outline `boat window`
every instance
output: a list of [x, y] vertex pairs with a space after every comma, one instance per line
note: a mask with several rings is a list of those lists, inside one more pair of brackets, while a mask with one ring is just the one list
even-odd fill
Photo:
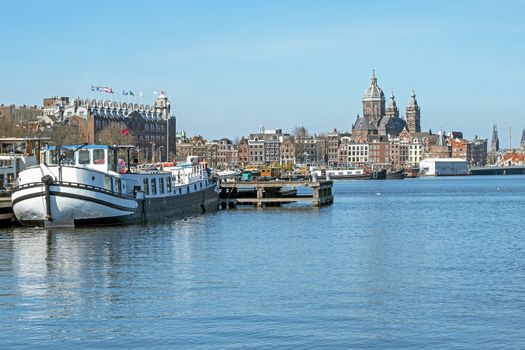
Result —
[[187, 187], [187, 193], [191, 192], [190, 191], [190, 187], [188, 185]]
[[108, 164], [110, 168], [111, 169], [109, 170], [116, 171], [116, 164], [115, 153], [113, 149], [109, 149], [108, 152]]
[[122, 185], [121, 180], [122, 179], [118, 178], [116, 180], [116, 185], [118, 193], [122, 193]]
[[203, 187], [202, 182], [200, 182], [199, 185], [200, 185], [200, 189], [204, 188]]
[[0, 160], [0, 167], [3, 168], [9, 168], [13, 167], [13, 160], [11, 159], [2, 159], [4, 160]]
[[208, 180], [206, 180], [205, 183], [206, 186], [208, 186]]
[[49, 156], [48, 163], [49, 165], [56, 164], [56, 152], [55, 150], [51, 150], [47, 152]]
[[166, 180], [167, 188], [167, 192], [170, 193], [171, 193], [172, 189], [172, 186], [171, 177], [167, 177]]
[[164, 193], [164, 180], [161, 176], [161, 178], [159, 178], [159, 191], [161, 194]]
[[104, 164], [105, 162], [104, 150], [102, 149], [97, 149], [93, 150], [93, 163], [96, 164]]
[[112, 180], [110, 176], [104, 176], [104, 188], [107, 190], [112, 190]]
[[15, 150], [14, 148], [14, 153], [17, 154], [24, 154], [26, 149], [26, 143], [24, 142], [18, 142], [14, 144]]
[[80, 150], [78, 154], [78, 163], [81, 164], [90, 164], [90, 154], [89, 150]]
[[74, 151], [72, 150], [66, 150], [62, 152], [60, 157], [61, 161], [61, 164], [68, 165], [73, 165], [75, 164], [74, 155]]
[[194, 189], [196, 192], [197, 188], [197, 184], [194, 184]]
[[151, 181], [151, 193], [152, 195], [156, 195], [157, 193], [157, 191], [156, 178], [152, 178]]
[[14, 152], [14, 145], [11, 143], [1, 143], [1, 153], [8, 154], [10, 154]]
[[144, 178], [143, 183], [143, 189], [146, 195], [149, 195], [149, 187], [148, 178]]

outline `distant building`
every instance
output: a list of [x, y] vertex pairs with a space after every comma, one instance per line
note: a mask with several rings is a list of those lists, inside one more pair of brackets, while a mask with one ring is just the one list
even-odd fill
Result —
[[256, 136], [248, 140], [249, 154], [249, 165], [265, 165], [265, 143], [264, 139], [259, 137], [260, 136]]
[[411, 167], [418, 167], [420, 162], [423, 158], [424, 154], [424, 141], [421, 139], [416, 137], [412, 137], [409, 142], [408, 147], [408, 158], [406, 164], [407, 165]]
[[472, 155], [471, 144], [468, 140], [461, 138], [449, 138], [448, 142], [449, 142], [451, 153], [451, 157], [454, 158], [463, 159], [470, 163], [472, 160]]
[[378, 135], [378, 131], [373, 123], [369, 118], [365, 116], [361, 117], [358, 114], [356, 120], [352, 127], [352, 137], [354, 142], [359, 143], [367, 143], [370, 136]]
[[44, 112], [42, 108], [35, 105], [33, 106], [28, 106], [24, 105], [20, 106], [12, 105], [5, 105], [1, 104], [0, 107], [0, 122], [11, 122], [20, 123], [20, 125], [24, 125], [32, 121], [36, 121], [40, 117], [44, 116]]
[[491, 143], [491, 147], [490, 151], [488, 155], [488, 160], [487, 160], [489, 164], [495, 164], [498, 162], [500, 146], [499, 143], [499, 137], [498, 133], [497, 126], [496, 124], [493, 124], [492, 136]]
[[[155, 100], [153, 105], [149, 105], [111, 101], [80, 99], [69, 100], [67, 97], [43, 99], [49, 117], [53, 116], [56, 120], [61, 121], [73, 118], [85, 135], [86, 141], [91, 144], [99, 142], [98, 136], [103, 129], [113, 123], [123, 123], [134, 137], [137, 146], [144, 154], [148, 154], [147, 161], [153, 161], [153, 149], [164, 150], [160, 152], [161, 158], [155, 161], [167, 161], [165, 147], [169, 147], [169, 158], [175, 156], [176, 150], [176, 118], [170, 114], [170, 104], [167, 95], [163, 92]], [[66, 105], [62, 104], [68, 101], [70, 103]]]
[[407, 128], [410, 133], [417, 133], [421, 132], [421, 119], [420, 108], [417, 103], [416, 97], [414, 89], [410, 97], [409, 103], [406, 109], [406, 118]]
[[391, 161], [390, 156], [390, 143], [387, 138], [379, 137], [371, 138], [369, 142], [369, 161], [371, 164], [384, 167], [389, 166]]
[[325, 136], [326, 142], [327, 165], [338, 165], [338, 155], [339, 148], [341, 141], [342, 134], [336, 129], [329, 133]]
[[280, 164], [286, 168], [291, 170], [296, 162], [296, 155], [295, 142], [292, 136], [284, 140], [280, 145]]
[[409, 146], [410, 144], [408, 140], [404, 140], [397, 138], [393, 138], [389, 140], [390, 146], [390, 154], [391, 166], [396, 169], [404, 167], [407, 163], [409, 158]]
[[395, 98], [393, 91], [390, 97], [388, 105], [386, 109], [385, 116], [383, 116], [377, 128], [379, 135], [389, 135], [394, 137], [399, 135], [400, 132], [405, 128], [406, 122], [399, 117], [399, 110], [396, 104]]
[[352, 127], [352, 135], [355, 143], [367, 143], [369, 136], [379, 135], [397, 137], [409, 121], [408, 130], [411, 132], [421, 132], [420, 121], [420, 110], [413, 91], [407, 109], [407, 121], [400, 118], [398, 109], [393, 91], [388, 102], [388, 106], [385, 106], [385, 96], [383, 90], [378, 86], [375, 74], [373, 72], [369, 86], [365, 91], [362, 99], [363, 109], [363, 113], [362, 118], [358, 116]]
[[346, 148], [347, 157], [344, 163], [350, 165], [363, 165], [369, 163], [369, 143], [361, 143], [351, 142], [349, 143], [345, 143], [341, 145]]
[[241, 166], [245, 166], [249, 164], [249, 146], [248, 141], [246, 138], [242, 137], [239, 142], [238, 147], [238, 165]]
[[295, 155], [296, 161], [302, 164], [314, 164], [321, 165], [325, 164], [326, 160], [326, 140], [323, 138], [319, 138], [315, 136], [307, 136], [303, 137], [299, 137], [295, 139]]
[[497, 125], [495, 124], [493, 124], [492, 138], [491, 145], [491, 152], [494, 153], [498, 152], [500, 148], [499, 143], [499, 138], [498, 134]]
[[487, 145], [488, 139], [480, 139], [476, 136], [474, 140], [471, 143], [471, 151], [472, 157], [469, 163], [474, 166], [485, 166], [487, 162], [488, 155], [487, 150]]

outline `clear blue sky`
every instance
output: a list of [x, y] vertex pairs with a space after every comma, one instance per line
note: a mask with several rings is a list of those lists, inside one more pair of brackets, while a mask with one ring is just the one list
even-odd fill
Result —
[[508, 126], [513, 127], [513, 145], [517, 145], [525, 119], [523, 88], [525, 77], [525, 1], [284, 1], [220, 1], [9, 1], [2, 4], [0, 71], [0, 103], [39, 104], [44, 96], [91, 97], [91, 84], [145, 91], [143, 102], [151, 101], [155, 90], [165, 90], [171, 99], [180, 129], [209, 138], [236, 137], [255, 131], [262, 125], [268, 129], [281, 128], [290, 132], [296, 125], [303, 125], [313, 133], [334, 129], [349, 130], [361, 108], [361, 97], [368, 85], [372, 69], [376, 69], [379, 84], [388, 96], [393, 88], [403, 115], [411, 90], [414, 86], [421, 107], [423, 130], [462, 130], [469, 139], [477, 135], [490, 138], [492, 123], [498, 123], [502, 145], [508, 147]]

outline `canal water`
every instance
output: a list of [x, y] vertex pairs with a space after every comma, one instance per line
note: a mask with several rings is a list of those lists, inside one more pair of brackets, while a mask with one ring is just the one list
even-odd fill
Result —
[[335, 205], [318, 209], [291, 206], [285, 209], [239, 209], [180, 220], [168, 220], [150, 225], [103, 228], [46, 230], [30, 228], [0, 229], [0, 345], [2, 349], [319, 349], [468, 349], [525, 349], [525, 176], [428, 178], [385, 181], [349, 181], [335, 182]]

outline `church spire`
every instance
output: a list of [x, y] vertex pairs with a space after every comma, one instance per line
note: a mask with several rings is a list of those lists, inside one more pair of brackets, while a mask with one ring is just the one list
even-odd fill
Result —
[[409, 106], [417, 106], [417, 103], [415, 91], [416, 90], [412, 89], [412, 94], [410, 95]]
[[495, 153], [495, 152], [499, 151], [499, 138], [498, 134], [497, 125], [495, 124], [493, 124], [492, 140], [491, 145], [491, 152]]
[[525, 128], [524, 126], [522, 133], [522, 135], [520, 144], [521, 148], [525, 150]]
[[395, 97], [392, 89], [389, 99], [388, 107], [394, 107], [398, 106], [396, 104]]
[[417, 103], [416, 96], [414, 89], [412, 89], [412, 93], [410, 97], [408, 105], [406, 109], [406, 121], [408, 125], [408, 129], [410, 133], [421, 132], [420, 115], [420, 108]]

